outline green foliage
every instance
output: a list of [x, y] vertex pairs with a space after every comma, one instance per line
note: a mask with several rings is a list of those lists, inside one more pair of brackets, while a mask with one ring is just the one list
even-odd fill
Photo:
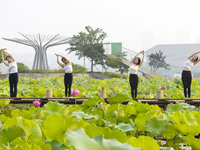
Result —
[[[127, 55], [123, 53], [118, 54], [118, 57], [114, 58], [107, 57], [106, 60], [105, 65], [104, 67], [106, 71], [108, 68], [109, 67], [116, 69], [118, 69], [118, 72], [123, 75], [123, 73], [127, 72], [125, 73], [129, 72], [128, 71], [129, 66], [128, 66], [124, 64], [122, 59], [125, 59], [123, 58]], [[105, 67], [106, 66], [108, 67]]]
[[86, 32], [79, 32], [78, 35], [74, 35], [73, 38], [74, 39], [70, 42], [70, 46], [72, 46], [66, 50], [70, 52], [68, 53], [74, 52], [79, 58], [86, 57], [91, 61], [91, 70], [93, 73], [93, 66], [97, 64], [103, 64], [104, 55], [103, 55], [105, 51], [103, 47], [103, 41], [107, 35], [106, 34], [103, 30], [99, 28], [95, 29], [89, 26], [86, 26], [85, 28]]
[[167, 121], [163, 119], [159, 119], [156, 117], [155, 117], [147, 121], [146, 122], [145, 127], [147, 131], [149, 131], [152, 135], [157, 136], [161, 135], [166, 131], [167, 127]]
[[[200, 112], [192, 110], [188, 105], [183, 105], [182, 110], [178, 111], [171, 105], [168, 106], [169, 111], [162, 112], [158, 106], [152, 106], [131, 100], [126, 106], [120, 103], [127, 99], [122, 94], [118, 94], [111, 99], [113, 104], [108, 104], [101, 99], [95, 98], [85, 101], [83, 105], [75, 105], [67, 106], [63, 104], [59, 104], [58, 102], [49, 102], [41, 108], [33, 107], [27, 110], [20, 110], [16, 109], [11, 112], [11, 116], [0, 115], [0, 119], [2, 123], [2, 129], [0, 129], [0, 148], [9, 149], [9, 148], [34, 149], [34, 148], [47, 150], [52, 149], [71, 149], [75, 148], [90, 149], [94, 149], [93, 147], [101, 149], [132, 149], [155, 150], [159, 149], [159, 144], [163, 147], [172, 147], [176, 149], [180, 148], [180, 144], [187, 142], [194, 149], [198, 149], [199, 144], [199, 140], [194, 137], [200, 133]], [[164, 145], [159, 142], [163, 136], [168, 142]], [[184, 109], [189, 108], [189, 111]]]
[[[118, 94], [122, 94], [127, 95], [131, 98], [131, 92], [129, 83], [129, 79], [122, 79], [116, 78], [100, 80], [98, 79], [93, 79], [89, 77], [85, 76], [80, 78], [74, 77], [73, 80], [72, 89], [78, 89], [80, 92], [78, 97], [89, 97], [91, 98], [100, 96], [101, 87], [104, 87], [106, 89], [108, 98], [114, 95]], [[46, 97], [46, 89], [52, 89], [53, 93], [53, 97], [61, 97], [59, 98], [65, 97], [64, 90], [63, 76], [59, 77], [41, 78], [36, 79], [21, 77], [19, 78], [18, 91], [18, 97]], [[183, 88], [175, 83], [173, 79], [162, 79], [158, 77], [156, 78], [151, 78], [139, 77], [138, 94], [138, 98], [156, 98], [156, 91], [162, 87], [162, 86], [166, 86], [166, 88], [163, 92], [164, 98], [171, 99], [180, 99], [184, 98]], [[8, 79], [3, 79], [5, 80], [0, 80], [0, 84], [3, 86], [0, 86], [0, 97], [9, 97], [10, 93], [9, 92], [9, 84]], [[195, 84], [192, 87], [192, 93], [197, 93], [191, 95], [191, 98], [200, 98], [200, 88], [197, 86], [200, 85], [200, 79], [194, 79], [192, 84]], [[172, 104], [167, 108], [172, 110], [172, 106], [176, 109], [175, 107], [186, 109], [194, 109], [196, 108], [185, 103], [177, 103], [176, 105]], [[77, 85], [81, 82], [81, 86]]]
[[[130, 144], [126, 143], [123, 144], [117, 141], [118, 140], [111, 139], [107, 140], [102, 137], [104, 136], [99, 136], [95, 138], [92, 139], [87, 136], [83, 130], [78, 130], [74, 131], [68, 131], [67, 134], [67, 142], [69, 146], [74, 144], [76, 149], [89, 150], [114, 150], [121, 150], [123, 147], [123, 149], [134, 150], [142, 150], [138, 148], [136, 149], [130, 146]], [[78, 139], [80, 140], [77, 140]]]
[[18, 70], [19, 73], [25, 73], [29, 72], [29, 68], [23, 63], [21, 63], [17, 62]]

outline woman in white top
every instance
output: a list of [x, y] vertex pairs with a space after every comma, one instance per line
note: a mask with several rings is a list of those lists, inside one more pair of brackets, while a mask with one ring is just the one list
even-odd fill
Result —
[[[144, 50], [140, 52], [132, 59], [132, 60], [130, 64], [130, 73], [129, 80], [131, 88], [131, 92], [132, 98], [136, 98], [137, 96], [138, 79], [138, 77], [137, 72], [139, 68], [142, 64], [144, 61]], [[138, 54], [143, 54], [142, 62], [141, 60], [138, 56], [140, 55]]]
[[[188, 98], [190, 98], [191, 92], [191, 86], [192, 78], [191, 71], [191, 67], [197, 64], [200, 60], [197, 55], [199, 52], [200, 54], [200, 51], [197, 52], [188, 57], [186, 61], [184, 62], [182, 76], [182, 80], [184, 88], [184, 95], [186, 99], [188, 95]], [[188, 93], [187, 91], [188, 88]]]
[[[65, 91], [65, 96], [68, 97], [69, 96], [70, 98], [71, 92], [71, 88], [73, 79], [72, 70], [73, 72], [72, 67], [72, 65], [70, 60], [69, 60], [65, 57], [61, 55], [55, 54], [57, 57], [57, 63], [64, 69], [65, 73], [64, 79]], [[59, 58], [59, 56], [62, 57], [61, 59], [63, 63], [60, 63]], [[68, 96], [67, 95], [67, 91], [69, 88]]]
[[[10, 92], [10, 97], [17, 97], [17, 91], [18, 77], [18, 73], [17, 64], [15, 60], [12, 55], [11, 55], [3, 50], [1, 52], [2, 56], [2, 60], [5, 65], [9, 67], [9, 76]], [[8, 61], [7, 63], [4, 59], [4, 53], [7, 54], [6, 59]], [[14, 91], [13, 89], [14, 87]]]

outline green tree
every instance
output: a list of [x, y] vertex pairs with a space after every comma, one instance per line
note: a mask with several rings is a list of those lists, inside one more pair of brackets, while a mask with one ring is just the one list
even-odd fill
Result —
[[19, 73], [23, 73], [28, 72], [30, 71], [28, 67], [22, 63], [18, 63], [17, 61], [18, 71]]
[[75, 52], [75, 55], [77, 55], [79, 59], [83, 57], [84, 57], [88, 58], [91, 63], [91, 72], [93, 72], [93, 66], [95, 66], [97, 64], [102, 64], [105, 62], [103, 61], [105, 57], [104, 54], [105, 51], [103, 47], [103, 40], [106, 38], [107, 34], [101, 29], [100, 28], [94, 29], [92, 27], [88, 26], [85, 27], [86, 32], [79, 32], [78, 35], [74, 35], [73, 38], [73, 40], [68, 44], [70, 44], [70, 48], [69, 48], [65, 51], [69, 51], [69, 53], [74, 52]]
[[[1, 50], [6, 50], [5, 47], [4, 49], [0, 49], [0, 63], [2, 63], [2, 57]], [[5, 53], [4, 56], [4, 60], [6, 56], [6, 55]]]
[[107, 59], [105, 63], [105, 69], [107, 72], [108, 67], [115, 68], [113, 69], [118, 69], [118, 73], [119, 71], [122, 75], [126, 72], [128, 72], [128, 68], [130, 68], [125, 64], [124, 64], [122, 59], [124, 58], [120, 58], [122, 56], [125, 56], [121, 54], [117, 56], [120, 56], [120, 57], [110, 58], [112, 57], [108, 57], [105, 59]]

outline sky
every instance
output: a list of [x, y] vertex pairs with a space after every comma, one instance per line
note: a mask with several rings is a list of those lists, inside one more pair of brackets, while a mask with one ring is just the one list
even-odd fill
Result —
[[[89, 25], [94, 28], [100, 28], [107, 33], [107, 38], [103, 41], [108, 42], [122, 42], [124, 48], [128, 48], [135, 51], [146, 50], [158, 44], [200, 43], [200, 22], [199, 18], [200, 12], [199, 8], [200, 4], [200, 0], [0, 0], [0, 17], [1, 21], [0, 26], [0, 37], [11, 38], [24, 38], [18, 33], [20, 32], [26, 34], [39, 34], [37, 33], [53, 35], [58, 33], [63, 36], [70, 37], [77, 34], [81, 31], [84, 31], [84, 27]], [[34, 55], [34, 48], [0, 39], [0, 48], [5, 48], [15, 57], [18, 62], [22, 62], [31, 68], [33, 63]], [[69, 54], [64, 50], [70, 46], [69, 45], [65, 45], [49, 48], [47, 55], [50, 68], [57, 69], [58, 67], [54, 53], [59, 53], [69, 58], [74, 63], [83, 65], [83, 60], [78, 60], [78, 57], [73, 54]], [[89, 65], [88, 60], [86, 65]]]

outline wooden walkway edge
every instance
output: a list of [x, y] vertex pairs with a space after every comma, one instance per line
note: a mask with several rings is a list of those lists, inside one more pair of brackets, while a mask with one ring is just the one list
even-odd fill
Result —
[[[69, 104], [73, 105], [74, 104], [82, 104], [82, 102], [89, 99], [90, 98], [22, 98], [16, 98], [4, 97], [0, 97], [0, 100], [10, 100], [10, 103], [13, 104], [29, 104], [33, 103], [33, 101], [37, 100], [41, 102], [43, 105], [48, 102], [51, 101], [56, 102], [56, 101], [60, 103]], [[187, 103], [191, 105], [198, 106], [200, 106], [200, 99], [133, 99], [133, 100], [142, 102], [143, 103], [147, 103], [151, 105], [157, 105], [163, 108], [165, 108], [168, 104], [172, 103], [176, 103], [176, 101], [181, 102]], [[126, 104], [131, 100], [126, 100], [128, 101], [122, 103], [122, 104]], [[108, 98], [105, 98], [105, 102], [109, 103], [108, 102]]]

